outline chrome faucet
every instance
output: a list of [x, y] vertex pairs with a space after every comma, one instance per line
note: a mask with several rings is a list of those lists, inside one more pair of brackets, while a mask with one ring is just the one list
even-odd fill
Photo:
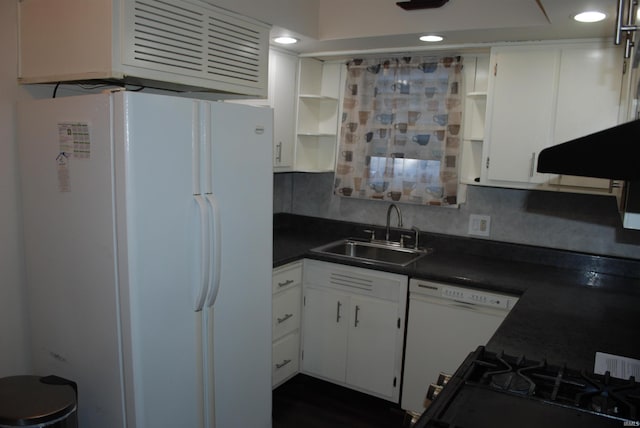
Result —
[[386, 223], [386, 241], [389, 241], [390, 233], [390, 220], [391, 212], [392, 208], [395, 208], [397, 215], [398, 220], [397, 227], [400, 227], [399, 228], [403, 226], [402, 221], [402, 215], [400, 210], [396, 205], [392, 203], [388, 208], [387, 212]]

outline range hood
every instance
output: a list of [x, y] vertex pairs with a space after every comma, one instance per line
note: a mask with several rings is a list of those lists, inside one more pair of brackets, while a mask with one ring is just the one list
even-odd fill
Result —
[[640, 120], [635, 120], [542, 150], [539, 155], [537, 171], [543, 173], [551, 173], [630, 181], [640, 181], [640, 175], [640, 125]]
[[600, 178], [615, 180], [624, 180], [625, 184], [620, 202], [623, 225], [626, 228], [640, 229], [640, 120], [635, 120], [611, 128], [544, 149], [539, 154], [537, 172]]

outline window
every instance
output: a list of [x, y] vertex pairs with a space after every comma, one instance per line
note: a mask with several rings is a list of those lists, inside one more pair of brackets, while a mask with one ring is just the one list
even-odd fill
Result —
[[462, 118], [462, 56], [441, 57], [408, 57], [385, 59], [354, 59], [347, 64], [347, 73], [334, 192], [340, 196], [434, 205], [457, 205], [458, 165]]

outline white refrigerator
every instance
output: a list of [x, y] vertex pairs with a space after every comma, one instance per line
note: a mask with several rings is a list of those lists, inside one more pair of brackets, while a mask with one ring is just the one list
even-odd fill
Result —
[[271, 427], [272, 120], [272, 109], [131, 92], [123, 92], [32, 101], [17, 106], [28, 298], [34, 373], [58, 375], [78, 382], [80, 428], [157, 427], [203, 428]]

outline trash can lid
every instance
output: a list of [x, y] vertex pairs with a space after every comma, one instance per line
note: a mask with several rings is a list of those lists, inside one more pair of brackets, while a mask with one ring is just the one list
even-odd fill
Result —
[[21, 426], [44, 424], [62, 419], [76, 410], [76, 390], [69, 384], [58, 384], [44, 383], [42, 377], [36, 376], [23, 375], [0, 378], [0, 425]]

